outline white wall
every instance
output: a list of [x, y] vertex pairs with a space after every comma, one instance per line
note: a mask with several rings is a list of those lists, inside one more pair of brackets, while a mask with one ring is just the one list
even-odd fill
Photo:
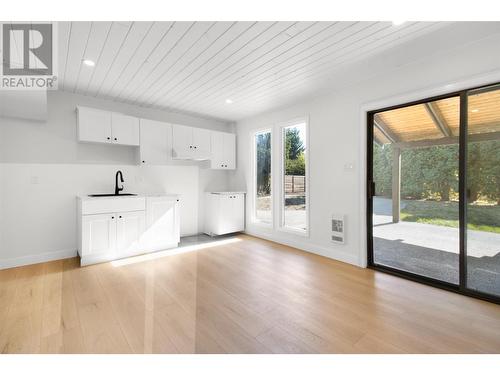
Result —
[[123, 171], [125, 191], [141, 193], [175, 193], [181, 195], [181, 235], [196, 234], [202, 230], [200, 218], [203, 207], [201, 199], [203, 191], [210, 188], [219, 189], [227, 188], [228, 172], [208, 170], [208, 162], [174, 161], [168, 166], [138, 166], [137, 148], [124, 146], [77, 143], [76, 138], [76, 116], [75, 109], [77, 104], [121, 112], [140, 117], [224, 131], [233, 131], [233, 125], [227, 123], [180, 114], [153, 110], [61, 92], [50, 92], [48, 96], [48, 117], [47, 122], [0, 118], [0, 268], [75, 255], [77, 238], [76, 225], [76, 195], [113, 191], [115, 172], [119, 169]]
[[[252, 234], [295, 246], [306, 250], [362, 266], [366, 265], [365, 204], [365, 180], [366, 120], [362, 110], [375, 105], [366, 103], [395, 104], [455, 90], [457, 81], [468, 80], [479, 74], [493, 72], [489, 78], [478, 78], [477, 83], [500, 81], [499, 63], [500, 59], [500, 24], [485, 24], [472, 27], [465, 23], [431, 34], [337, 73], [332, 81], [345, 86], [349, 78], [357, 83], [316, 98], [246, 120], [237, 123], [239, 168], [231, 180], [233, 188], [251, 191], [250, 136], [254, 130], [302, 116], [309, 116], [310, 193], [310, 236], [306, 238], [269, 229], [251, 223], [251, 199], [247, 199], [247, 231]], [[330, 242], [330, 218], [333, 213], [346, 214], [347, 242], [343, 246]], [[345, 167], [352, 164], [353, 170]]]

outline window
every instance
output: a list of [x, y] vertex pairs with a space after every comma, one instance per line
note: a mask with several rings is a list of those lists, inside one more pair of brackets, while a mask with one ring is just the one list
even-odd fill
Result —
[[255, 166], [255, 172], [254, 185], [255, 189], [254, 194], [254, 217], [255, 221], [267, 224], [273, 224], [272, 205], [272, 161], [271, 130], [266, 130], [255, 134], [253, 140], [254, 144]]
[[295, 124], [282, 127], [282, 195], [281, 206], [282, 218], [281, 222], [283, 228], [306, 233], [308, 229], [308, 217], [307, 206], [308, 202], [307, 193], [307, 151], [306, 122], [303, 121]]

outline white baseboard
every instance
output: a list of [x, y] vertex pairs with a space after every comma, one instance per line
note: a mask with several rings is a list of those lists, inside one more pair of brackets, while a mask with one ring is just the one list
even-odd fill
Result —
[[40, 263], [56, 260], [64, 259], [73, 257], [77, 256], [77, 252], [76, 248], [71, 250], [64, 250], [39, 254], [13, 258], [0, 259], [0, 269], [4, 269], [22, 266]]
[[364, 267], [359, 263], [358, 254], [350, 254], [336, 249], [310, 243], [301, 239], [287, 238], [280, 235], [265, 233], [250, 229], [245, 230], [246, 234], [265, 239], [271, 241], [299, 249], [308, 252], [336, 260], [354, 265], [360, 267]]

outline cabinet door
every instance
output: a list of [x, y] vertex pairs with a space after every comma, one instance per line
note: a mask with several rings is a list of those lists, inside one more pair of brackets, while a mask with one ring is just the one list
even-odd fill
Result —
[[95, 215], [86, 215], [82, 216], [82, 256], [94, 255], [107, 253], [115, 251], [116, 243], [116, 214], [97, 214]]
[[220, 194], [218, 197], [218, 211], [217, 215], [218, 219], [216, 234], [220, 235], [222, 234], [231, 233], [233, 230], [233, 212], [232, 214], [233, 206], [233, 202], [232, 195]]
[[232, 213], [231, 211], [232, 219], [232, 231], [234, 232], [243, 231], [245, 228], [245, 217], [244, 212], [245, 208], [244, 199], [244, 194], [234, 194], [232, 200]]
[[211, 165], [211, 169], [225, 169], [224, 165], [224, 133], [220, 132], [212, 131], [211, 134], [211, 159], [210, 157]]
[[223, 153], [224, 169], [236, 169], [236, 138], [235, 134], [227, 133], [223, 133]]
[[91, 142], [110, 143], [112, 142], [111, 117], [111, 113], [106, 111], [97, 110], [90, 108], [82, 107], [78, 107], [77, 111], [78, 129], [78, 140], [84, 142]]
[[111, 117], [112, 133], [112, 141], [116, 144], [138, 146], [139, 144], [139, 119], [135, 117], [125, 115], [117, 113], [112, 113]]
[[172, 125], [172, 157], [175, 159], [192, 159], [194, 154], [193, 135], [193, 128], [185, 126], [179, 125]]
[[171, 143], [170, 141], [172, 129], [170, 124], [151, 120], [140, 119], [140, 163], [146, 165], [158, 165], [167, 164], [171, 158]]
[[125, 212], [117, 214], [116, 237], [116, 246], [118, 255], [125, 254], [134, 252], [138, 250], [141, 238], [145, 230], [145, 211], [136, 211], [134, 212]]
[[180, 240], [179, 206], [177, 200], [162, 198], [164, 197], [148, 197], [146, 210], [147, 222], [147, 229], [143, 237], [142, 246], [145, 251], [152, 251], [166, 249], [177, 245]]
[[205, 160], [210, 158], [210, 153], [211, 149], [210, 145], [211, 141], [210, 142], [211, 136], [211, 131], [204, 129], [196, 128], [192, 128], [193, 132], [193, 144], [195, 148], [194, 159], [201, 160]]

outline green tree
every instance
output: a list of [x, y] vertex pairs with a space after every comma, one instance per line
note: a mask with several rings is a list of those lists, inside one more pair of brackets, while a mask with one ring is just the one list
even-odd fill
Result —
[[267, 133], [262, 133], [257, 135], [256, 140], [256, 156], [257, 166], [256, 170], [257, 180], [257, 193], [260, 195], [269, 195], [271, 191], [271, 132]]
[[481, 198], [485, 199], [500, 205], [500, 141], [496, 140], [489, 140], [491, 141], [474, 142], [468, 143], [468, 148], [467, 163], [468, 167], [467, 176], [467, 185], [470, 192], [470, 201], [473, 202]]
[[[441, 145], [401, 150], [401, 197], [407, 199], [433, 199], [438, 198], [443, 201], [447, 201], [452, 198], [451, 193], [458, 194], [458, 145]], [[496, 140], [473, 142], [468, 143], [467, 168], [467, 185], [470, 192], [470, 203], [482, 199], [500, 205], [500, 141]], [[374, 143], [373, 154], [373, 173], [377, 195], [390, 197], [392, 190], [392, 146], [388, 144], [383, 146]]]
[[382, 146], [375, 143], [373, 149], [373, 177], [376, 184], [376, 195], [390, 197], [392, 193], [392, 187], [391, 182], [392, 176], [392, 146], [388, 144]]
[[301, 153], [305, 150], [303, 142], [300, 135], [300, 128], [296, 127], [285, 128], [285, 149], [286, 157], [293, 160], [298, 158]]
[[285, 159], [285, 174], [288, 175], [295, 175], [304, 176], [305, 174], [305, 155], [303, 151], [302, 153], [300, 153], [296, 159], [292, 159], [288, 158]]

